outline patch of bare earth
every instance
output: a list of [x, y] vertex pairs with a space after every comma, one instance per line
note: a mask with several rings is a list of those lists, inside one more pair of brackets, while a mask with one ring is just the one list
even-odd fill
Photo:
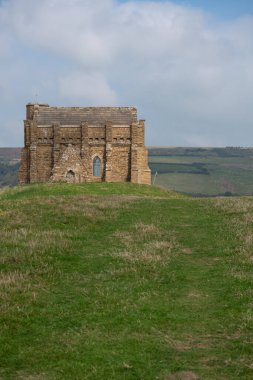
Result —
[[182, 371], [171, 374], [166, 375], [161, 379], [166, 380], [197, 380], [200, 378], [194, 372], [190, 371]]
[[192, 249], [188, 247], [184, 247], [183, 249], [182, 247], [182, 253], [187, 254], [192, 254]]

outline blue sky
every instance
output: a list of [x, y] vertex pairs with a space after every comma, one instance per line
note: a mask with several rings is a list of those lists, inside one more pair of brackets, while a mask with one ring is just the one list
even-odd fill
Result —
[[192, 7], [198, 7], [207, 11], [211, 13], [216, 17], [220, 19], [231, 19], [236, 18], [250, 14], [253, 14], [253, 0], [192, 0], [188, 1], [184, 0], [172, 1], [175, 3]]
[[[240, 17], [246, 15], [253, 14], [253, 0], [173, 0], [172, 2], [179, 5], [193, 8], [199, 8], [205, 10], [213, 15], [219, 19], [232, 19]], [[119, 2], [125, 2], [128, 0], [123, 0]], [[136, 0], [140, 2], [146, 0]], [[165, 0], [161, 2], [167, 2]]]
[[57, 105], [84, 106], [109, 105], [133, 105], [138, 107], [140, 118], [146, 118], [146, 145], [202, 146], [253, 145], [253, 108], [251, 104], [253, 83], [253, 1], [237, 0], [146, 1], [80, 0], [5, 0], [0, 9], [0, 146], [23, 146], [23, 122], [26, 103], [35, 101], [36, 92], [39, 101]]

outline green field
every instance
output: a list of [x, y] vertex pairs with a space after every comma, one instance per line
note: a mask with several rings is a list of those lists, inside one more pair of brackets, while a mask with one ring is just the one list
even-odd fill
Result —
[[198, 380], [253, 379], [253, 313], [252, 308], [253, 290], [253, 228], [253, 197], [244, 197], [202, 199], [186, 197], [150, 186], [141, 186], [129, 184], [103, 184], [78, 185], [31, 185], [0, 192], [0, 264], [1, 268], [0, 283], [0, 379], [33, 379], [38, 380], [91, 379]]
[[157, 172], [157, 176], [155, 180], [156, 184], [181, 192], [193, 195], [200, 196], [233, 195], [253, 195], [253, 149], [223, 148], [149, 148], [149, 164], [153, 174]]

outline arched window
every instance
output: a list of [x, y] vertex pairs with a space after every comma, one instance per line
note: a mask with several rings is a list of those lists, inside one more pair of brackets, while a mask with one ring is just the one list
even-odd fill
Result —
[[95, 157], [93, 160], [93, 176], [98, 177], [102, 176], [101, 175], [101, 161], [99, 157]]

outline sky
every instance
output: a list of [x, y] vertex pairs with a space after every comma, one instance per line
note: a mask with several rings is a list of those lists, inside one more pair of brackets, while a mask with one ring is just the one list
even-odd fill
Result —
[[29, 102], [44, 102], [54, 106], [138, 106], [139, 118], [146, 118], [146, 146], [253, 146], [253, 109], [252, 104], [253, 82], [253, 0], [161, 0], [155, 1], [135, 0], [0, 0], [0, 147], [23, 146], [23, 120], [25, 116], [25, 105]]

